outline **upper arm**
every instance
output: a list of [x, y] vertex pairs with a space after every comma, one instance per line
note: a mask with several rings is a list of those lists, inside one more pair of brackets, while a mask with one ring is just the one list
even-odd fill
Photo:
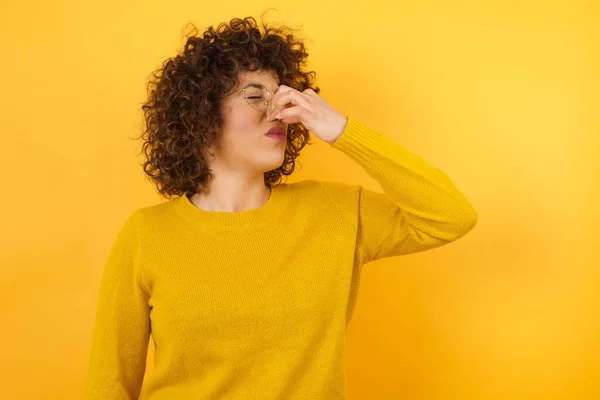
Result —
[[146, 360], [150, 331], [149, 308], [149, 294], [143, 282], [140, 264], [142, 245], [141, 215], [138, 210], [125, 222], [112, 246], [102, 274], [97, 300], [96, 314], [86, 393], [86, 399], [133, 399], [139, 396], [145, 371]]

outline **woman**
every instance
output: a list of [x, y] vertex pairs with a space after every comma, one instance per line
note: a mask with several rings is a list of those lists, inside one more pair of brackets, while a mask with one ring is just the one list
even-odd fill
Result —
[[[200, 36], [190, 36], [182, 53], [167, 61], [156, 76], [144, 108], [147, 129], [144, 134], [145, 171], [168, 201], [135, 211], [125, 223], [108, 257], [100, 288], [87, 389], [87, 399], [345, 399], [344, 351], [345, 329], [352, 316], [363, 264], [377, 259], [414, 253], [442, 246], [463, 236], [476, 225], [477, 213], [445, 174], [389, 138], [331, 107], [311, 85], [315, 73], [303, 71], [307, 55], [304, 46], [287, 28], [258, 27], [254, 19], [245, 17], [209, 29]], [[309, 131], [362, 166], [383, 188], [384, 194], [366, 190], [362, 186], [314, 180], [288, 184], [281, 183], [282, 176], [291, 174], [300, 151], [309, 141]], [[154, 373], [143, 383], [150, 334], [155, 346]]]

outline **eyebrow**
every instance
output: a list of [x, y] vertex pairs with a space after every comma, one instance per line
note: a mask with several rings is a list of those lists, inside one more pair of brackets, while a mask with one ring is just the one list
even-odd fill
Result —
[[[265, 86], [266, 88], [266, 85], [263, 85], [259, 83], [250, 82], [252, 83], [248, 83], [247, 86], [253, 87], [256, 88], [260, 88], [261, 86]], [[276, 94], [279, 88], [280, 84], [278, 81], [277, 85], [278, 85], [277, 89], [272, 93]]]

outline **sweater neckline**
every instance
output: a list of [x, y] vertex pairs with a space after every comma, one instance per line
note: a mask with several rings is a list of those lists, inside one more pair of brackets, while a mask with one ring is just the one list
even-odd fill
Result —
[[199, 227], [221, 230], [251, 229], [266, 226], [278, 218], [284, 211], [290, 199], [290, 195], [289, 190], [286, 184], [280, 184], [272, 187], [270, 196], [265, 204], [258, 208], [234, 212], [218, 211], [207, 211], [200, 208], [193, 204], [186, 194], [174, 199], [174, 204], [176, 211], [190, 223]]

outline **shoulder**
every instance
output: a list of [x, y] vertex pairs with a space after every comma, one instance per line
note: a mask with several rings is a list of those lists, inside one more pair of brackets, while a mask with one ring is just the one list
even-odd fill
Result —
[[304, 180], [293, 183], [288, 183], [284, 185], [293, 193], [320, 192], [328, 194], [333, 194], [340, 193], [349, 194], [357, 191], [361, 186], [357, 184], [350, 184], [334, 181], [307, 179], [309, 180]]
[[362, 186], [358, 184], [349, 184], [336, 181], [318, 180], [305, 180], [290, 184], [286, 184], [293, 193], [314, 193], [312, 194], [320, 193], [324, 194], [330, 198], [333, 201], [352, 198], [358, 195]]
[[182, 198], [178, 197], [171, 199], [166, 199], [159, 203], [139, 207], [132, 211], [127, 219], [126, 224], [136, 224], [139, 226], [143, 226], [162, 225], [173, 219], [176, 204], [182, 200]]
[[309, 198], [313, 199], [319, 197], [321, 198], [322, 204], [326, 202], [336, 209], [354, 215], [357, 211], [362, 186], [358, 184], [349, 184], [337, 181], [315, 180], [306, 180], [287, 185], [293, 197], [298, 199]]

